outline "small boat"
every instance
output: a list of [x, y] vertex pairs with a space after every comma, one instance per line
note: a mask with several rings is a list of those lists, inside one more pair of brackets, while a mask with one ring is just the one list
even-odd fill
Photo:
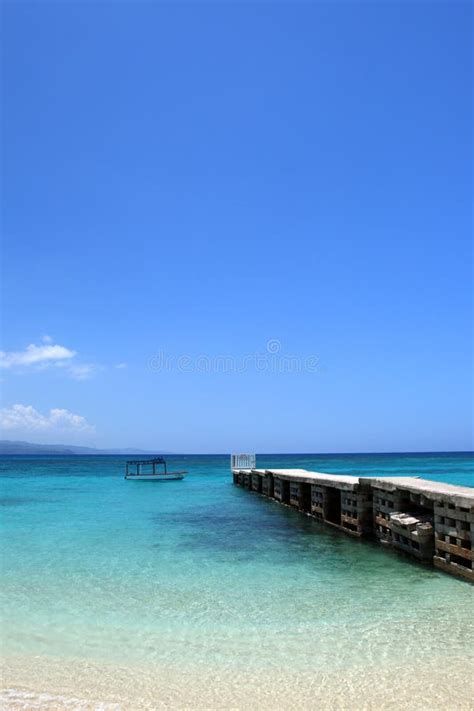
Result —
[[126, 468], [125, 479], [144, 481], [161, 481], [182, 480], [188, 472], [184, 471], [168, 472], [166, 461], [161, 457], [156, 457], [146, 460], [130, 460], [126, 462]]

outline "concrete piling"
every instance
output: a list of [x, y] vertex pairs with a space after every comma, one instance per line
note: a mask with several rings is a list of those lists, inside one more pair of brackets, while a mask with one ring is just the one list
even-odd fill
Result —
[[435, 548], [434, 563], [437, 567], [447, 572], [459, 575], [470, 580], [474, 580], [474, 552], [473, 548], [474, 532], [474, 511], [472, 507], [458, 505], [454, 502], [444, 501], [438, 501], [434, 507], [435, 527], [435, 539], [434, 544]]

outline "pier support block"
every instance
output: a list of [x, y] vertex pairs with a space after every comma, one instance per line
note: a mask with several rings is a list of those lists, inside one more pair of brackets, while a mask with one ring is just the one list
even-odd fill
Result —
[[450, 502], [437, 501], [434, 508], [435, 522], [435, 554], [433, 559], [434, 565], [445, 571], [467, 579], [474, 583], [474, 507], [462, 507]]
[[311, 484], [311, 512], [314, 518], [320, 520], [324, 520], [324, 492], [323, 494], [324, 487], [316, 484]]
[[276, 477], [274, 479], [274, 498], [282, 503], [290, 504], [290, 483], [288, 480]]
[[274, 480], [273, 475], [266, 471], [262, 479], [262, 494], [263, 494], [269, 497], [274, 497]]
[[290, 482], [290, 504], [301, 511], [311, 513], [311, 485], [304, 482]]
[[388, 489], [376, 488], [373, 494], [373, 518], [375, 534], [381, 542], [392, 543], [392, 531], [390, 527], [390, 514], [397, 512], [406, 512], [409, 507], [409, 493], [398, 490], [393, 491]]
[[368, 487], [358, 487], [358, 490], [348, 491], [342, 491], [341, 496], [341, 525], [347, 532], [353, 535], [360, 536], [372, 533], [373, 528], [372, 519], [372, 493]]

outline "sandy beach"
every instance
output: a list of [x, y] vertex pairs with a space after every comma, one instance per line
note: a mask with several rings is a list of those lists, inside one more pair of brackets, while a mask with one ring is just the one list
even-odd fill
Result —
[[389, 665], [353, 668], [341, 673], [319, 673], [316, 668], [289, 674], [275, 667], [237, 674], [205, 668], [185, 669], [140, 665], [119, 666], [42, 658], [11, 657], [4, 662], [1, 702], [4, 709], [94, 709], [132, 711], [139, 709], [276, 709], [332, 709], [340, 711], [395, 709], [442, 711], [470, 711], [474, 708], [473, 697], [474, 662], [464, 659], [435, 659], [429, 664]]

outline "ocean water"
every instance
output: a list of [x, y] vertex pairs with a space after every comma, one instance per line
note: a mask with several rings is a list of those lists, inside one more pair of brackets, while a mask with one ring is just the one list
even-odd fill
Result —
[[[152, 483], [124, 481], [124, 457], [13, 457], [0, 459], [2, 557], [2, 653], [4, 660], [3, 708], [401, 708], [472, 708], [474, 588], [470, 584], [403, 558], [370, 542], [360, 541], [329, 529], [294, 511], [232, 485], [227, 456], [168, 456], [169, 467], [189, 470], [184, 482]], [[389, 455], [260, 455], [256, 465], [303, 468], [360, 475], [414, 475], [467, 486], [474, 486], [474, 458], [468, 454]]]

